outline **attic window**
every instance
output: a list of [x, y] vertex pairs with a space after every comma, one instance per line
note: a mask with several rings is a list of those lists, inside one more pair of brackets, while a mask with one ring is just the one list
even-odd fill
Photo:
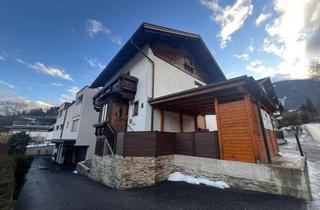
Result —
[[188, 71], [192, 73], [193, 73], [194, 69], [192, 57], [190, 56], [185, 56], [184, 68]]

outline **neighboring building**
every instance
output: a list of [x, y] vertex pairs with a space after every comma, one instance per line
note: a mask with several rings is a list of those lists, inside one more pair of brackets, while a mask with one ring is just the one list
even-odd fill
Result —
[[24, 132], [30, 136], [31, 140], [30, 144], [36, 145], [37, 144], [51, 143], [50, 142], [49, 136], [50, 138], [50, 126], [51, 128], [50, 122], [52, 122], [52, 118], [48, 119], [45, 117], [21, 117], [20, 120], [16, 121], [13, 122], [12, 126], [10, 126], [11, 130], [10, 129], [10, 133], [14, 134], [17, 133]]
[[95, 143], [95, 131], [93, 126], [98, 120], [98, 113], [94, 109], [92, 102], [92, 97], [96, 94], [98, 90], [90, 88], [86, 86], [76, 94], [75, 102], [69, 103], [65, 102], [60, 106], [57, 120], [54, 126], [54, 129], [52, 135], [53, 142], [55, 143], [55, 148], [53, 158], [56, 162], [60, 164], [67, 163], [76, 163], [80, 161], [91, 159], [94, 151]]

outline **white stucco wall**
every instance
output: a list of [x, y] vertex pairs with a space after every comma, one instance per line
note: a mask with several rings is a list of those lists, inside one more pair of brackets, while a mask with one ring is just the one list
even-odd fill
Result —
[[[59, 109], [58, 117], [55, 124], [54, 123], [54, 128], [52, 136], [52, 139], [59, 139], [61, 134], [62, 129], [61, 131], [60, 124], [61, 126], [64, 122], [65, 115], [66, 113], [66, 109], [64, 109], [65, 105], [66, 104], [62, 104]], [[60, 116], [59, 114], [62, 109], [62, 115]], [[57, 131], [56, 127], [59, 126], [59, 128]]]
[[[179, 69], [157, 57], [153, 53], [151, 49], [149, 49], [148, 54], [151, 57], [155, 64], [154, 87], [155, 89], [154, 98], [178, 92], [190, 89], [195, 88], [195, 82], [201, 83], [201, 84], [205, 85], [205, 83], [195, 78]], [[165, 113], [164, 120], [164, 131], [173, 132], [180, 132], [180, 119], [178, 114], [178, 117]], [[194, 131], [195, 126], [194, 125], [194, 117], [183, 116], [183, 123], [184, 131]], [[155, 110], [154, 117], [154, 130], [160, 130], [160, 112]]]
[[82, 91], [76, 95], [79, 96], [83, 93], [84, 95], [82, 107], [81, 111], [79, 127], [78, 132], [78, 136], [77, 140], [75, 144], [77, 146], [89, 146], [87, 150], [86, 159], [91, 159], [94, 153], [96, 141], [95, 130], [96, 129], [92, 126], [98, 122], [99, 113], [94, 110], [94, 108], [92, 98], [96, 93], [99, 90], [95, 89], [87, 88]]
[[[151, 131], [151, 107], [148, 102], [148, 98], [152, 96], [152, 65], [142, 54], [138, 53], [122, 68], [130, 70], [130, 75], [138, 78], [137, 91], [133, 102], [138, 101], [139, 103], [138, 115], [133, 116], [133, 107], [134, 109], [133, 103], [129, 103], [128, 118], [128, 126], [127, 130], [129, 131], [133, 130], [134, 131]], [[143, 49], [147, 54], [147, 46]]]
[[219, 130], [217, 128], [216, 115], [207, 115], [205, 116], [206, 128], [207, 128], [211, 131]]
[[189, 116], [183, 115], [183, 132], [191, 132], [195, 131], [195, 118], [191, 116]]
[[78, 132], [79, 128], [78, 127], [77, 131], [72, 132], [71, 129], [72, 125], [72, 121], [78, 119], [80, 119], [80, 117], [74, 118], [72, 118], [73, 113], [75, 105], [75, 103], [74, 103], [68, 107], [65, 121], [64, 126], [63, 134], [62, 135], [62, 139], [65, 139], [76, 140], [78, 136]]

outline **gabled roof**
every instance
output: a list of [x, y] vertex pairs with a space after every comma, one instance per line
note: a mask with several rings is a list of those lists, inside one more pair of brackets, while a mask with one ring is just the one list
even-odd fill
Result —
[[104, 69], [91, 85], [92, 88], [101, 87], [118, 72], [121, 67], [127, 62], [137, 53], [137, 49], [132, 42], [137, 46], [141, 48], [147, 44], [151, 45], [156, 42], [162, 42], [167, 44], [174, 45], [178, 46], [182, 44], [191, 50], [195, 55], [195, 59], [200, 62], [204, 69], [208, 75], [210, 83], [225, 80], [226, 78], [207, 47], [202, 39], [200, 35], [182, 31], [169, 28], [148, 23], [143, 23], [130, 38]]

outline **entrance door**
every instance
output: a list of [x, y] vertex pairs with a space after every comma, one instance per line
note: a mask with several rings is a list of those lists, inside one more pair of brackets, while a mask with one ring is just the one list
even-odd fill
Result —
[[111, 104], [110, 116], [109, 120], [112, 127], [116, 132], [126, 131], [127, 123], [128, 105], [128, 104], [124, 102], [112, 101]]

